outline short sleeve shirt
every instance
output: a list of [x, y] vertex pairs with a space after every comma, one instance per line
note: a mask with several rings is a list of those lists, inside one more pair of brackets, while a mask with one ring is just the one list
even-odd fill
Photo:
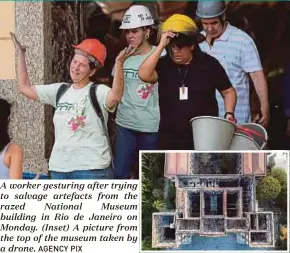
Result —
[[[53, 171], [62, 172], [70, 172], [76, 170], [81, 170], [104, 169], [110, 165], [111, 159], [108, 142], [105, 135], [100, 118], [96, 114], [89, 100], [89, 90], [92, 83], [80, 89], [74, 89], [72, 85], [63, 95], [60, 99], [56, 107], [56, 95], [58, 90], [62, 83], [56, 83], [45, 85], [37, 85], [35, 86], [39, 99], [42, 104], [49, 104], [56, 108], [53, 120], [55, 129], [55, 141], [49, 163], [49, 169]], [[108, 118], [108, 110], [104, 104], [110, 88], [104, 85], [98, 85], [97, 92], [97, 98], [106, 122]]]
[[[244, 123], [249, 122], [250, 118], [249, 82], [248, 72], [250, 73], [262, 70], [262, 67], [258, 51], [252, 38], [245, 32], [233, 26], [228, 23], [227, 27], [221, 37], [217, 39], [211, 47], [209, 45], [206, 41], [200, 43], [201, 50], [214, 57], [219, 61], [224, 68], [231, 82], [237, 93], [237, 103], [235, 111], [235, 115], [238, 123]], [[224, 110], [222, 97], [217, 92], [217, 98], [219, 106], [219, 115], [223, 116], [225, 112]], [[202, 35], [206, 35], [203, 31]]]
[[[168, 55], [160, 59], [157, 65], [156, 69], [159, 81], [159, 90], [160, 112], [161, 117], [160, 124], [160, 131], [180, 140], [187, 140], [188, 138], [192, 138], [192, 132], [190, 124], [190, 120], [195, 117], [202, 116], [218, 116], [218, 106], [215, 94], [216, 90], [221, 91], [228, 89], [232, 86], [223, 68], [216, 59], [204, 53], [199, 52], [188, 65], [179, 65], [174, 63]], [[188, 88], [188, 100], [180, 100], [179, 94], [183, 78], [184, 80], [184, 86]], [[186, 78], [180, 74], [184, 72], [184, 68], [188, 68]], [[181, 67], [183, 70], [179, 71]]]
[[[152, 53], [155, 47], [152, 47], [152, 50], [148, 53], [144, 55], [137, 55], [129, 57], [125, 62], [123, 67], [124, 71], [124, 89], [123, 96], [118, 106], [116, 117], [116, 123], [122, 127], [133, 130], [141, 132], [157, 132], [159, 127], [160, 115], [159, 107], [158, 90], [158, 83], [153, 84], [145, 83], [139, 78], [138, 74], [138, 70], [143, 61]], [[111, 74], [114, 75], [114, 68]]]

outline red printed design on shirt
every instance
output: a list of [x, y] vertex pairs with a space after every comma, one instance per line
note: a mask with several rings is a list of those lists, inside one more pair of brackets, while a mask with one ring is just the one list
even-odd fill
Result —
[[142, 83], [138, 86], [137, 92], [140, 98], [146, 100], [144, 99], [148, 99], [150, 94], [151, 94], [154, 87], [154, 84], [150, 84]]
[[68, 123], [68, 126], [69, 124], [71, 130], [75, 132], [76, 131], [80, 128], [84, 127], [86, 124], [86, 116], [75, 116], [77, 117], [72, 117]]

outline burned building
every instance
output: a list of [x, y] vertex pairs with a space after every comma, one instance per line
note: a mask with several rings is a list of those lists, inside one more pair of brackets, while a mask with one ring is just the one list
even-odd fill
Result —
[[189, 244], [192, 236], [195, 235], [209, 237], [218, 237], [225, 236], [229, 233], [235, 233], [237, 236], [237, 240], [242, 241], [250, 247], [274, 247], [274, 237], [273, 212], [264, 211], [258, 207], [255, 195], [255, 182], [266, 175], [266, 154], [262, 153], [247, 153], [213, 154], [175, 153], [166, 154], [165, 169], [165, 177], [175, 181], [176, 193], [176, 210], [160, 213], [153, 213], [152, 220], [152, 246], [160, 248], [176, 248], [183, 244]]

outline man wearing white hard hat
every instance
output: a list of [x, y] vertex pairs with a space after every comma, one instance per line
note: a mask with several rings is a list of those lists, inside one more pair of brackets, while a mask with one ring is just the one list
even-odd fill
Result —
[[148, 8], [141, 5], [133, 5], [125, 12], [120, 29], [124, 30], [128, 48], [136, 48], [136, 53], [126, 60], [123, 67], [124, 75], [124, 92], [123, 97], [118, 107], [116, 117], [117, 129], [115, 151], [115, 179], [129, 179], [132, 169], [137, 160], [139, 150], [152, 150], [157, 149], [157, 135], [159, 124], [159, 117], [158, 87], [157, 83], [153, 84], [146, 83], [140, 80], [138, 73], [139, 67], [143, 61], [155, 48], [148, 42], [154, 21]]

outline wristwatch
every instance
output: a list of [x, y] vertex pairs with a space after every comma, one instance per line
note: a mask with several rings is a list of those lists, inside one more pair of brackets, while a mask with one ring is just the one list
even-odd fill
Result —
[[225, 119], [228, 115], [231, 115], [234, 119], [235, 117], [234, 113], [230, 112], [226, 112], [224, 116]]

